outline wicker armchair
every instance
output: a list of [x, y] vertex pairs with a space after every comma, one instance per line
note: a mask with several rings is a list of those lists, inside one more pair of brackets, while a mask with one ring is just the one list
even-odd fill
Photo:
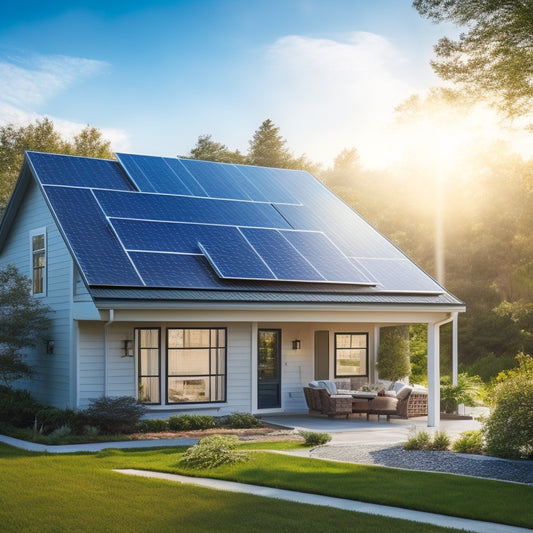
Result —
[[319, 389], [308, 387], [304, 387], [303, 389], [308, 409], [309, 409], [309, 414], [322, 414], [322, 405], [319, 392]]
[[352, 397], [348, 395], [332, 395], [325, 389], [318, 389], [321, 402], [321, 411], [329, 417], [342, 416], [348, 417], [352, 412]]

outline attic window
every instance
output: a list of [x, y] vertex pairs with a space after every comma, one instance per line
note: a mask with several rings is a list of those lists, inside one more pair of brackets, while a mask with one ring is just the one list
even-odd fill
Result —
[[32, 292], [34, 296], [46, 296], [46, 228], [39, 228], [30, 232], [31, 264], [31, 270]]

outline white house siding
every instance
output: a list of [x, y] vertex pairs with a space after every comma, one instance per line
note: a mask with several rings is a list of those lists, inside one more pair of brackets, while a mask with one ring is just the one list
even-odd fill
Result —
[[[41, 194], [36, 185], [32, 182], [27, 189], [23, 203], [12, 227], [0, 259], [2, 264], [14, 264], [24, 275], [31, 276], [30, 244], [29, 231], [46, 226], [47, 240], [46, 260], [47, 264], [47, 294], [41, 300], [52, 309], [53, 325], [48, 337], [54, 341], [54, 354], [47, 355], [44, 343], [28, 353], [27, 361], [35, 371], [31, 381], [31, 389], [37, 399], [45, 403], [61, 407], [73, 407], [75, 402], [74, 389], [70, 384], [75, 377], [72, 354], [73, 350], [71, 319], [72, 281], [72, 261], [69, 253]], [[29, 389], [30, 383], [22, 382], [16, 385]]]

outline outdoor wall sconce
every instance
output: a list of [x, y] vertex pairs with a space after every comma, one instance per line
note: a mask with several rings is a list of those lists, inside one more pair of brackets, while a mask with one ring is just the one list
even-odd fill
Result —
[[47, 340], [46, 343], [46, 354], [50, 354], [48, 355], [54, 354], [54, 340]]
[[123, 353], [122, 357], [133, 357], [133, 341], [131, 340], [124, 340], [123, 343]]
[[301, 341], [298, 339], [292, 341], [292, 349], [295, 350], [299, 350], [301, 347]]

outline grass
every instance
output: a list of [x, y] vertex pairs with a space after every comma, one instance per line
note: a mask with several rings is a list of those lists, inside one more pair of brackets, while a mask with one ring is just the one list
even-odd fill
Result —
[[[126, 476], [111, 471], [116, 468], [135, 468], [214, 477], [411, 508], [532, 528], [533, 519], [525, 513], [533, 499], [533, 487], [515, 484], [438, 474], [405, 471], [315, 460], [267, 452], [263, 449], [288, 449], [302, 446], [293, 443], [250, 443], [242, 445], [242, 449], [252, 450], [253, 459], [246, 463], [199, 471], [186, 468], [178, 461], [185, 448], [171, 448], [124, 450], [111, 449], [94, 454], [83, 453], [63, 455], [30, 453], [0, 444], [0, 517], [3, 531], [47, 532], [72, 531], [140, 532], [149, 531], [258, 531], [269, 530], [297, 532], [326, 528], [332, 531], [358, 530], [376, 532], [392, 528], [400, 532], [420, 531], [421, 525], [399, 520], [261, 498], [249, 495], [220, 492], [163, 481]], [[423, 531], [450, 531], [424, 524]]]

